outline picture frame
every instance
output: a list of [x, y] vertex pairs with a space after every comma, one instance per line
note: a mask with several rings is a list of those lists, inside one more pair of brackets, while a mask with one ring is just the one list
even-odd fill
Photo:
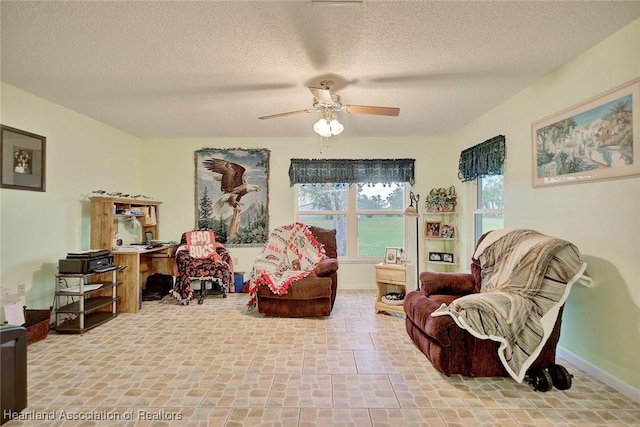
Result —
[[145, 243], [149, 244], [150, 243], [154, 240], [154, 236], [152, 231], [145, 231]]
[[12, 127], [1, 125], [0, 136], [0, 187], [4, 188], [45, 192], [46, 174], [46, 137]]
[[450, 263], [454, 263], [454, 254], [452, 253], [448, 253], [444, 252], [446, 253], [441, 253], [442, 258], [442, 262]]
[[640, 175], [640, 83], [640, 78], [627, 83], [557, 113], [534, 122], [531, 127], [532, 147], [532, 187], [537, 188], [551, 186], [630, 177]]
[[455, 235], [455, 227], [452, 225], [450, 225], [444, 224], [441, 230], [441, 237], [444, 239], [453, 239]]
[[430, 238], [441, 238], [441, 230], [443, 225], [443, 221], [425, 221], [424, 228], [425, 237]]
[[428, 259], [429, 261], [442, 262], [442, 252], [429, 252], [428, 255]]
[[384, 264], [401, 264], [403, 259], [402, 253], [404, 249], [396, 247], [386, 247], [385, 250]]

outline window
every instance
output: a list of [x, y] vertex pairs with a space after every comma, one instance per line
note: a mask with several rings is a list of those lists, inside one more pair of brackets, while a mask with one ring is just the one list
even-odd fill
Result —
[[498, 135], [481, 143], [462, 151], [460, 155], [458, 175], [462, 182], [476, 181], [477, 189], [476, 208], [474, 212], [474, 236], [477, 241], [482, 234], [491, 230], [503, 228], [504, 224], [504, 207], [503, 196], [504, 192], [503, 169], [506, 156], [506, 140], [504, 135]]
[[504, 228], [504, 185], [503, 174], [477, 178], [477, 207], [474, 213], [474, 227], [475, 240], [476, 242], [483, 233], [492, 230]]
[[404, 219], [403, 214], [406, 197], [406, 184], [372, 184], [296, 184], [297, 204], [296, 219], [304, 224], [337, 229], [338, 256], [350, 259], [365, 260], [378, 259], [384, 256], [385, 247], [404, 247]]
[[295, 218], [302, 223], [337, 229], [338, 254], [343, 258], [367, 262], [378, 261], [384, 256], [386, 247], [404, 247], [404, 208], [406, 199], [406, 183], [413, 184], [415, 159], [291, 159], [289, 171], [290, 183], [295, 186], [295, 193], [297, 200]]

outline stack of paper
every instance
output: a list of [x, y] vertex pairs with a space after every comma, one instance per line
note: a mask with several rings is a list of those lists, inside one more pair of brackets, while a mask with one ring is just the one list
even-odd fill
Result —
[[[95, 284], [88, 284], [84, 285], [83, 290], [85, 292], [94, 290], [99, 289], [102, 285], [101, 283], [97, 283]], [[66, 288], [60, 290], [60, 292], [71, 293], [79, 293], [80, 291], [80, 285], [70, 287]]]
[[124, 245], [116, 248], [115, 251], [127, 251], [131, 252], [133, 251], [142, 252], [148, 249], [146, 245]]
[[23, 307], [19, 301], [15, 303], [9, 304], [4, 305], [5, 320], [6, 320], [8, 324], [13, 325], [17, 325], [17, 326], [25, 324], [25, 319]]

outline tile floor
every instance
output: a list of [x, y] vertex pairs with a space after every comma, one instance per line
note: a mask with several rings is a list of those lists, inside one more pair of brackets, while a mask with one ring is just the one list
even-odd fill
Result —
[[29, 404], [21, 420], [12, 420], [5, 426], [105, 426], [110, 425], [163, 426], [167, 425], [220, 426], [495, 426], [618, 426], [640, 425], [640, 405], [561, 360], [574, 376], [572, 388], [566, 391], [534, 392], [528, 384], [519, 384], [510, 378], [470, 379], [458, 376], [446, 377], [437, 372], [408, 338], [402, 318], [374, 313], [374, 291], [340, 291], [331, 317], [320, 319], [266, 318], [245, 308], [246, 294], [231, 294], [227, 299], [212, 295], [201, 305], [178, 306], [170, 297], [158, 302], [145, 302], [140, 314], [125, 314], [83, 335], [59, 335], [52, 331], [46, 339], [28, 346], [28, 376]]

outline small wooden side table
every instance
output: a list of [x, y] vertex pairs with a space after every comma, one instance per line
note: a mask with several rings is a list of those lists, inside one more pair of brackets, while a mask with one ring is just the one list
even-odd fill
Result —
[[376, 313], [395, 313], [404, 316], [405, 314], [402, 304], [396, 305], [386, 303], [382, 301], [382, 297], [390, 293], [396, 293], [405, 295], [407, 291], [407, 286], [406, 281], [411, 269], [411, 265], [389, 264], [380, 263], [375, 265], [376, 284], [378, 288], [377, 298], [375, 304], [375, 309]]

